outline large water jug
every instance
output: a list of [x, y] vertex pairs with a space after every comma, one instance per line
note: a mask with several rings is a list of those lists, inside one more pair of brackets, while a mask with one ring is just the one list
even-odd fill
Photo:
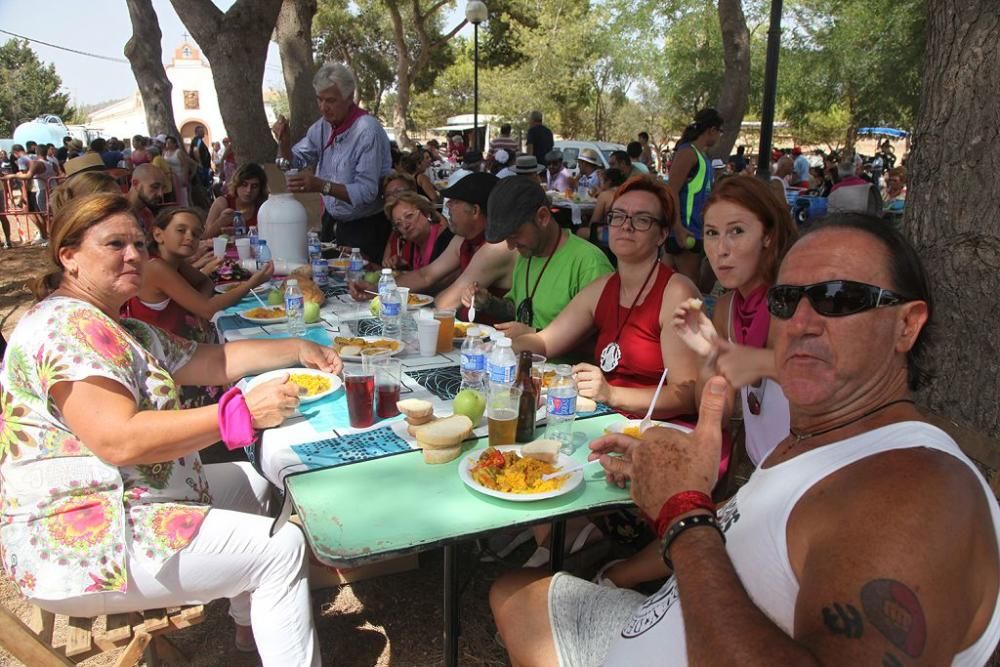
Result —
[[298, 266], [307, 264], [307, 225], [308, 217], [306, 209], [292, 194], [271, 194], [258, 211], [257, 219], [260, 238], [266, 240], [276, 266], [286, 267], [289, 272]]

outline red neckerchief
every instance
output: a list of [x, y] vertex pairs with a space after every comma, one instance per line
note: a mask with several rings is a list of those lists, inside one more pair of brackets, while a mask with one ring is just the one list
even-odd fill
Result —
[[355, 104], [352, 104], [344, 120], [336, 126], [332, 126], [332, 131], [329, 139], [324, 148], [324, 150], [332, 145], [337, 137], [347, 132], [358, 119], [369, 113], [366, 110], [362, 109]]
[[766, 347], [769, 329], [770, 315], [767, 306], [767, 285], [764, 285], [751, 292], [745, 299], [739, 291], [735, 291], [732, 306], [733, 314], [732, 318], [734, 338], [738, 344], [759, 348]]

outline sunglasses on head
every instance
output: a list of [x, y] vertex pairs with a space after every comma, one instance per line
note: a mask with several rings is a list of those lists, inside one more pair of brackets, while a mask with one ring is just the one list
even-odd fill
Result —
[[768, 310], [775, 317], [781, 319], [789, 319], [793, 316], [802, 297], [808, 298], [813, 310], [824, 317], [839, 317], [851, 315], [877, 308], [899, 305], [916, 300], [877, 286], [848, 280], [832, 280], [804, 286], [788, 285], [775, 285], [768, 290]]

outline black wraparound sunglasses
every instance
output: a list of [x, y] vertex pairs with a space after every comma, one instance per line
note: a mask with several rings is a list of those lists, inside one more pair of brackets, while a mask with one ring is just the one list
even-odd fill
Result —
[[814, 311], [823, 316], [830, 317], [839, 317], [851, 315], [877, 308], [893, 306], [917, 300], [874, 285], [846, 280], [832, 280], [804, 286], [788, 285], [775, 285], [768, 290], [768, 310], [775, 317], [781, 319], [789, 319], [793, 316], [802, 297], [807, 297]]

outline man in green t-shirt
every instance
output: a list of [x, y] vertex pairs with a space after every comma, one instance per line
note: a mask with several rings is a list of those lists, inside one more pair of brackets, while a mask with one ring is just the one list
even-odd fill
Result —
[[523, 175], [501, 180], [494, 188], [488, 200], [486, 238], [490, 243], [504, 242], [519, 253], [514, 266], [511, 290], [502, 298], [489, 295], [485, 289], [469, 289], [463, 299], [468, 305], [474, 297], [477, 311], [488, 314], [498, 322], [497, 327], [511, 338], [546, 327], [580, 290], [598, 277], [612, 272], [613, 268], [601, 250], [585, 240], [561, 228], [553, 217], [545, 192], [537, 182]]

